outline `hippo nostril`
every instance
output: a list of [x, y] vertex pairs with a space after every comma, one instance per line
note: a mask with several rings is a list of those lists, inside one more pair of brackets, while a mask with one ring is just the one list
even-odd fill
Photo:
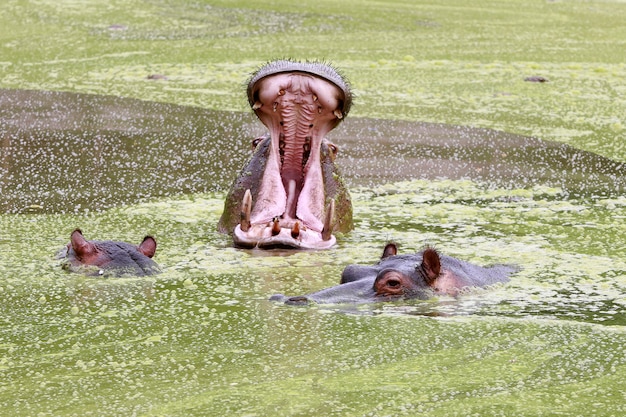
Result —
[[303, 296], [294, 296], [296, 297], [291, 297], [286, 300], [284, 304], [291, 305], [305, 305], [309, 304], [309, 300], [307, 297]]

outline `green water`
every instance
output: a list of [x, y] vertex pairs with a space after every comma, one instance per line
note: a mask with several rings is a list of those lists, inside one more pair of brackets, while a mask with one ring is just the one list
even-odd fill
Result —
[[[554, 200], [554, 189], [491, 191], [465, 181], [423, 182], [413, 181], [353, 192], [358, 227], [331, 251], [274, 256], [232, 249], [228, 238], [213, 231], [222, 207], [222, 195], [198, 195], [115, 209], [91, 215], [40, 215], [2, 216], [2, 228], [10, 238], [1, 239], [1, 374], [0, 403], [14, 415], [379, 415], [583, 415], [619, 415], [625, 411], [626, 339], [626, 269], [621, 242], [626, 205], [624, 197], [590, 202]], [[508, 285], [425, 302], [298, 308], [273, 304], [266, 299], [274, 293], [300, 294], [336, 284], [343, 266], [351, 262], [369, 263], [377, 257], [386, 238], [397, 240], [407, 252], [429, 243], [452, 255], [483, 264], [505, 261], [524, 266]], [[65, 236], [77, 225], [89, 236], [112, 237], [137, 243], [145, 233], [153, 233], [159, 243], [156, 259], [165, 271], [156, 278], [98, 280], [65, 273], [51, 255], [68, 240]], [[501, 196], [517, 196], [514, 204]]]
[[[225, 171], [206, 175], [221, 182], [200, 193], [193, 185], [180, 188], [188, 195], [155, 196], [105, 209], [48, 212], [34, 199], [32, 209], [0, 216], [0, 413], [28, 416], [67, 415], [234, 415], [238, 416], [545, 415], [616, 416], [626, 414], [626, 286], [625, 235], [626, 197], [621, 193], [566, 194], [557, 186], [528, 178], [528, 187], [507, 187], [468, 180], [393, 180], [393, 173], [362, 182], [353, 168], [349, 168], [356, 228], [328, 252], [266, 253], [233, 249], [229, 238], [214, 231], [222, 209]], [[9, 0], [0, 5], [0, 88], [51, 90], [122, 96], [220, 110], [248, 112], [243, 86], [249, 73], [264, 61], [278, 56], [331, 59], [351, 79], [357, 99], [351, 115], [486, 127], [563, 143], [626, 162], [626, 115], [624, 50], [626, 5], [618, 1], [573, 1], [439, 2], [252, 2]], [[387, 240], [396, 240], [405, 253], [432, 243], [443, 253], [481, 264], [511, 262], [524, 268], [507, 285], [429, 301], [295, 308], [266, 301], [273, 293], [302, 294], [336, 284], [346, 263], [373, 263]], [[99, 280], [65, 273], [54, 256], [78, 226], [88, 238], [140, 242], [145, 234], [153, 234], [159, 243], [156, 259], [165, 272], [152, 278]], [[351, 167], [356, 147], [336, 159]], [[527, 83], [524, 76], [547, 76], [549, 83]], [[249, 138], [232, 145], [241, 159]], [[386, 170], [372, 151], [373, 169]], [[3, 154], [2, 167], [12, 165], [11, 156]], [[165, 74], [166, 80], [147, 79], [149, 74]]]
[[[505, 1], [477, 0], [470, 5], [464, 0], [449, 0], [442, 2], [386, 0], [377, 2], [320, 0], [256, 2], [248, 0], [81, 0], [5, 0], [0, 7], [0, 85], [5, 88], [70, 91], [130, 97], [223, 110], [249, 111], [244, 85], [251, 72], [268, 60], [284, 57], [330, 60], [351, 80], [356, 98], [350, 115], [436, 122], [485, 127], [563, 142], [626, 162], [626, 103], [624, 51], [626, 4], [619, 0], [585, 1], [509, 0]], [[523, 82], [528, 76], [543, 76], [550, 81], [542, 84]], [[168, 79], [147, 79], [155, 74], [164, 76]]]

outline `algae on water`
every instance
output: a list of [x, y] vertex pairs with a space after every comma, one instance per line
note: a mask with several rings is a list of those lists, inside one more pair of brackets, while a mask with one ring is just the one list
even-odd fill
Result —
[[[223, 191], [160, 197], [105, 209], [52, 214], [38, 201], [29, 201], [23, 214], [0, 214], [0, 406], [10, 415], [369, 415], [622, 415], [626, 413], [625, 299], [624, 228], [626, 203], [622, 195], [574, 197], [546, 184], [507, 188], [472, 181], [443, 179], [435, 181], [390, 181], [352, 189], [356, 227], [332, 251], [271, 254], [233, 249], [229, 238], [214, 230], [223, 206]], [[624, 62], [626, 4], [619, 1], [472, 1], [421, 2], [242, 1], [44, 0], [9, 0], [0, 4], [0, 88], [66, 91], [115, 96], [249, 113], [244, 87], [249, 74], [267, 60], [284, 57], [331, 60], [351, 80], [356, 97], [351, 117], [372, 117], [484, 127], [560, 142], [626, 162]], [[432, 243], [443, 252], [479, 264], [503, 262], [519, 264], [523, 269], [506, 285], [430, 301], [300, 309], [276, 305], [266, 300], [273, 293], [306, 293], [335, 284], [345, 264], [375, 262], [386, 240], [396, 240], [404, 253]], [[100, 239], [138, 241], [149, 232], [160, 242], [155, 259], [164, 273], [150, 278], [98, 279], [64, 272], [54, 256], [77, 226]], [[245, 138], [201, 161], [221, 178], [232, 174], [215, 162], [220, 152], [242, 152]], [[15, 156], [1, 151], [0, 170]], [[541, 84], [523, 80], [532, 76], [548, 79]], [[64, 155], [77, 158], [79, 146]]]

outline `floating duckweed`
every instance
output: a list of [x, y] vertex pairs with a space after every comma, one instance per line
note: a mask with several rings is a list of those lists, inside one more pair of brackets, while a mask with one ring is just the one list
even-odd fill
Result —
[[[222, 189], [210, 183], [218, 193], [181, 196], [157, 195], [153, 201], [105, 210], [86, 210], [80, 203], [66, 215], [49, 214], [47, 201], [26, 201], [23, 215], [0, 215], [0, 309], [0, 369], [4, 383], [0, 403], [9, 415], [418, 415], [624, 415], [626, 289], [623, 235], [626, 206], [624, 196], [572, 196], [557, 187], [504, 187], [472, 181], [399, 181], [352, 189], [356, 229], [342, 236], [333, 250], [293, 254], [233, 249], [230, 238], [214, 231], [223, 206]], [[626, 159], [623, 133], [625, 67], [621, 54], [625, 9], [615, 2], [573, 2], [565, 8], [555, 2], [494, 2], [473, 8], [456, 1], [421, 8], [408, 3], [299, 3], [277, 11], [267, 6], [181, 2], [40, 0], [4, 3], [0, 19], [4, 31], [2, 88], [75, 91], [250, 112], [241, 88], [250, 72], [267, 59], [268, 49], [304, 59], [329, 58], [352, 80], [358, 100], [353, 115], [489, 127], [563, 142], [622, 161]], [[478, 263], [515, 263], [523, 269], [508, 283], [481, 291], [464, 291], [461, 297], [369, 305], [295, 308], [267, 301], [272, 293], [300, 294], [336, 284], [346, 263], [374, 263], [387, 240], [397, 240], [403, 253], [434, 243], [440, 251]], [[89, 228], [89, 235], [135, 241], [153, 232], [160, 242], [156, 257], [164, 273], [150, 278], [88, 278], [63, 271], [53, 257], [75, 227]], [[218, 152], [244, 153], [237, 139], [197, 162], [208, 166]], [[75, 162], [97, 149], [74, 146], [64, 154]], [[90, 122], [116, 129], [109, 107]], [[180, 166], [179, 155], [162, 159], [154, 171]], [[184, 193], [188, 183], [173, 175], [165, 181]], [[377, 174], [405, 161], [375, 161]], [[550, 83], [527, 83], [522, 80], [540, 71]], [[217, 164], [210, 169], [229, 178], [234, 173]], [[120, 175], [138, 162], [121, 163], [115, 170]], [[370, 126], [362, 134], [387, 136]], [[121, 188], [133, 183], [127, 178], [114, 183]], [[150, 74], [161, 74], [168, 79], [147, 79]], [[63, 177], [84, 178], [70, 170]], [[200, 136], [220, 134], [209, 129]], [[99, 184], [97, 175], [85, 179]]]
[[153, 336], [147, 337], [145, 340], [146, 343], [152, 343], [159, 342], [161, 341], [163, 336], [159, 335], [155, 335]]

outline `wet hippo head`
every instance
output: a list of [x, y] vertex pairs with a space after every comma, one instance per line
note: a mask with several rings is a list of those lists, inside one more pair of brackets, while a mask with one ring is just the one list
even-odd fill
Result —
[[[347, 114], [351, 105], [351, 94], [346, 80], [333, 68], [323, 63], [280, 60], [264, 65], [251, 77], [247, 91], [249, 103], [260, 120], [268, 128], [269, 134], [253, 142], [254, 155], [233, 186], [225, 204], [225, 209], [220, 224], [220, 229], [232, 231], [236, 245], [243, 247], [284, 247], [322, 249], [330, 247], [336, 242], [332, 230], [347, 231], [352, 228], [351, 207], [349, 196], [334, 165], [337, 147], [326, 140], [325, 135], [338, 125]], [[232, 220], [235, 203], [240, 207], [239, 216], [234, 225]]]
[[113, 241], [87, 241], [80, 230], [76, 228], [71, 235], [71, 241], [60, 255], [64, 259], [62, 265], [65, 270], [96, 276], [117, 276], [128, 275], [141, 276], [150, 275], [160, 272], [158, 265], [151, 259], [155, 253], [157, 244], [155, 239], [150, 236], [146, 236], [140, 245], [136, 246], [125, 242]]
[[375, 266], [350, 265], [345, 268], [339, 285], [303, 296], [290, 297], [280, 294], [272, 296], [271, 300], [293, 305], [305, 305], [311, 302], [323, 304], [334, 303], [361, 303], [415, 298], [424, 299], [439, 295], [457, 296], [462, 289], [468, 287], [483, 287], [508, 280], [509, 275], [517, 270], [516, 266], [498, 265], [490, 267], [483, 267], [440, 254], [433, 247], [414, 254], [397, 255], [397, 246], [391, 242], [385, 248], [381, 259]]

